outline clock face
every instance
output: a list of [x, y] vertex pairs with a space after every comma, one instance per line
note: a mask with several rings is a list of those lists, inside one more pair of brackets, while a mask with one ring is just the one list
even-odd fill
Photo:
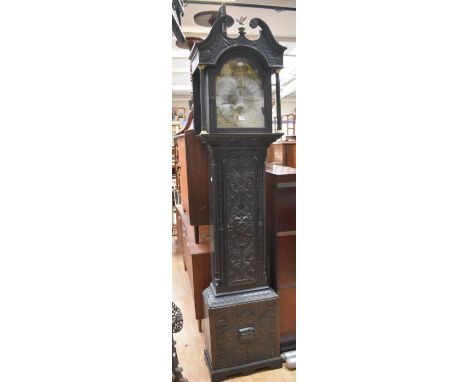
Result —
[[261, 77], [256, 69], [246, 60], [242, 58], [237, 58], [229, 60], [225, 63], [216, 78], [216, 106], [217, 128], [240, 128], [244, 127], [257, 128], [262, 128], [265, 126], [264, 103], [264, 94]]

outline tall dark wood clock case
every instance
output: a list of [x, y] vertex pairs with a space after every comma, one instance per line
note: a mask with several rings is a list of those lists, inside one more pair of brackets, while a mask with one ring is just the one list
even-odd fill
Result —
[[268, 285], [265, 228], [265, 159], [268, 146], [280, 137], [281, 133], [272, 133], [272, 108], [271, 77], [282, 69], [284, 48], [275, 40], [269, 28], [261, 19], [252, 18], [249, 24], [251, 28], [261, 27], [260, 36], [256, 41], [248, 39], [241, 19], [238, 38], [228, 38], [226, 31], [235, 21], [222, 11], [207, 38], [193, 47], [190, 57], [193, 84], [194, 116], [195, 129], [200, 140], [206, 145], [209, 155], [209, 175], [212, 283], [203, 293], [205, 315], [204, 326], [206, 348], [205, 356], [213, 381], [219, 381], [233, 374], [248, 373], [260, 368], [278, 368], [282, 365], [279, 350], [278, 296]]

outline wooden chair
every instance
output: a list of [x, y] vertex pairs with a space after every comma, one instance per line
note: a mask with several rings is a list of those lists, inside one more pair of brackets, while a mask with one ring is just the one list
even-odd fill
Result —
[[286, 134], [284, 135], [283, 136], [281, 140], [285, 140], [287, 133], [288, 119], [288, 115], [282, 115], [281, 118], [282, 131], [284, 132], [286, 128]]
[[178, 121], [187, 119], [187, 111], [185, 107], [175, 106], [173, 110], [173, 112], [174, 120]]
[[[296, 122], [296, 115], [294, 114], [288, 114], [287, 116], [286, 114], [287, 120], [287, 125], [286, 136], [289, 137], [295, 137], [296, 133], [295, 134]], [[292, 132], [292, 134], [289, 133]]]

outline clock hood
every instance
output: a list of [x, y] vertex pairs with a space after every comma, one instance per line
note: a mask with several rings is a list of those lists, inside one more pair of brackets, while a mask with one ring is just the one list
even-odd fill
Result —
[[191, 52], [190, 57], [192, 64], [192, 72], [196, 70], [199, 65], [215, 65], [222, 55], [233, 48], [240, 47], [248, 47], [254, 50], [264, 58], [268, 66], [273, 69], [283, 69], [283, 53], [287, 48], [279, 44], [273, 36], [269, 27], [264, 21], [258, 18], [251, 18], [249, 26], [254, 29], [260, 26], [261, 30], [259, 39], [251, 40], [245, 37], [245, 33], [241, 27], [238, 38], [229, 38], [225, 32], [225, 28], [233, 25], [234, 21], [232, 17], [228, 15], [222, 15], [216, 21], [206, 39], [194, 45]]

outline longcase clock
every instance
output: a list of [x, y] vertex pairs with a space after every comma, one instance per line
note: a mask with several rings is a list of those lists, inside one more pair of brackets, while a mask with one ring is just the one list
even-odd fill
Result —
[[[268, 146], [280, 137], [282, 133], [272, 133], [272, 75], [276, 75], [276, 96], [279, 101], [279, 71], [282, 67], [284, 48], [275, 40], [269, 28], [261, 19], [252, 18], [249, 24], [251, 28], [261, 27], [260, 36], [257, 40], [247, 39], [243, 24], [239, 29], [239, 35], [235, 38], [228, 37], [226, 31], [235, 21], [221, 11], [207, 38], [193, 47], [190, 57], [193, 84], [194, 116], [195, 129], [199, 138], [206, 145], [209, 155], [211, 249], [212, 283], [203, 293], [205, 315], [204, 328], [206, 349], [205, 357], [213, 381], [219, 381], [233, 374], [248, 373], [260, 368], [278, 368], [282, 365], [279, 350], [278, 296], [268, 285], [267, 274], [267, 256], [265, 242], [265, 159]], [[277, 112], [280, 116], [279, 102]]]

